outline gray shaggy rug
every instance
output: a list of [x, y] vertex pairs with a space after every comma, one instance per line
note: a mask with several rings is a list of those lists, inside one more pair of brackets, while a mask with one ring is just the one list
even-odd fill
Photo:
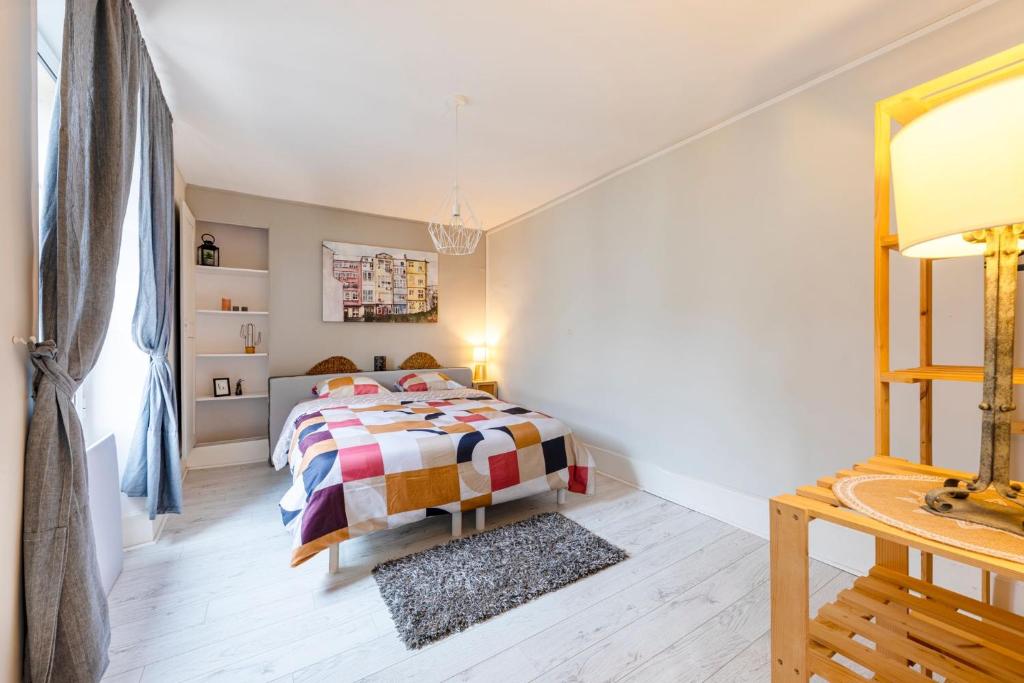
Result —
[[627, 558], [627, 553], [558, 513], [544, 513], [523, 521], [497, 528], [378, 565], [373, 574], [402, 639], [409, 648], [419, 648], [602, 570]]

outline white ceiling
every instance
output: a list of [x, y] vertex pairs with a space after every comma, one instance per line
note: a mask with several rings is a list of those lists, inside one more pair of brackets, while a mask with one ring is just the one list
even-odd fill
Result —
[[462, 184], [484, 225], [492, 227], [859, 57], [973, 3], [969, 0], [532, 0], [299, 0], [134, 0], [137, 13], [175, 118], [177, 161], [189, 183], [413, 219], [429, 219], [451, 184], [452, 93], [464, 93], [472, 100], [462, 114]]

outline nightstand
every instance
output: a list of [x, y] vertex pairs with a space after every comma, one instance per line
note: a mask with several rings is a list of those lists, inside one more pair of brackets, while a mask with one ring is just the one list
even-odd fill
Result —
[[482, 381], [473, 381], [473, 388], [489, 393], [497, 399], [498, 393], [498, 384], [496, 380], [486, 380]]

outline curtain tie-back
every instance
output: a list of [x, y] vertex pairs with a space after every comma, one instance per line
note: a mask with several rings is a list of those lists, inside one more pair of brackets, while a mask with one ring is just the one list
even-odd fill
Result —
[[69, 374], [66, 368], [61, 364], [56, 343], [52, 340], [47, 340], [36, 344], [30, 353], [30, 357], [34, 367], [38, 371], [34, 382], [34, 392], [38, 390], [39, 383], [44, 376], [50, 379], [57, 391], [72, 399], [79, 385]]
[[159, 353], [155, 352], [149, 354], [151, 362], [167, 362], [168, 357], [166, 353]]

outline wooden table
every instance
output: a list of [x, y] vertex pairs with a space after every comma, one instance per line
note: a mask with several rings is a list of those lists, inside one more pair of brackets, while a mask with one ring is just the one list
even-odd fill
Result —
[[[1024, 564], [961, 549], [887, 525], [842, 506], [830, 489], [838, 478], [863, 474], [922, 474], [940, 477], [966, 474], [891, 457], [875, 457], [789, 494], [776, 497], [770, 501], [771, 533], [772, 681], [805, 681], [814, 673], [830, 681], [871, 681], [843, 664], [838, 654], [874, 672], [876, 680], [929, 681], [932, 671], [951, 681], [1024, 681], [1024, 617], [988, 604], [987, 590], [983, 602], [909, 576], [908, 547], [940, 556], [1018, 581], [1024, 580]], [[867, 577], [862, 577], [812, 617], [808, 606], [808, 524], [819, 519], [876, 537], [876, 563]], [[930, 580], [930, 563], [922, 570]]]

